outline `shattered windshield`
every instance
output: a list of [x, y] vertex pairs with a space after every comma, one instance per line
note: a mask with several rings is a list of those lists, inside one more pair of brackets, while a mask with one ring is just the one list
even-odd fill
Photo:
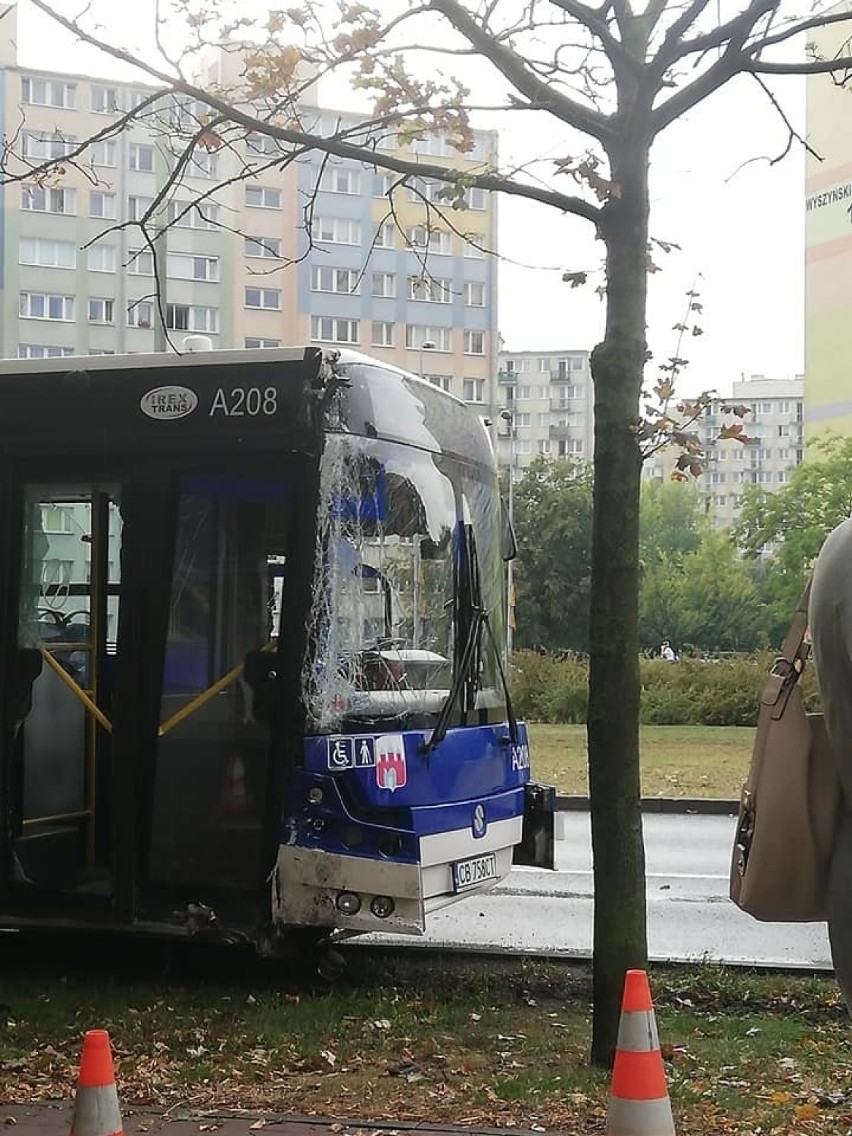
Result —
[[[313, 732], [382, 728], [433, 727], [451, 690], [459, 647], [458, 624], [471, 622], [456, 604], [461, 533], [475, 532], [479, 583], [478, 599], [488, 614], [495, 644], [503, 644], [501, 517], [496, 480], [491, 470], [423, 449], [349, 435], [329, 435], [322, 467], [322, 510], [317, 551], [314, 602], [309, 629], [310, 650], [303, 682]], [[506, 712], [495, 648], [490, 635], [484, 637], [470, 684], [475, 687], [474, 720], [488, 721]]]

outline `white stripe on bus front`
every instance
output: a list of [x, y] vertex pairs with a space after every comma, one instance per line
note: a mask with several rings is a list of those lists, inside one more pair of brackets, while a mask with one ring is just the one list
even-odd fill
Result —
[[420, 836], [420, 861], [423, 868], [435, 865], [446, 864], [479, 855], [513, 847], [521, 841], [523, 821], [521, 815], [494, 822], [488, 825], [485, 835], [480, 838], [474, 838], [471, 826], [442, 833]]

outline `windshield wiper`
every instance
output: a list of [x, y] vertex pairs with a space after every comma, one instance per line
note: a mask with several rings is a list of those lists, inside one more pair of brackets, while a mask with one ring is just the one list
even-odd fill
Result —
[[511, 741], [517, 742], [517, 724], [512, 707], [508, 684], [487, 611], [482, 604], [481, 581], [473, 527], [469, 524], [460, 525], [454, 589], [455, 666], [453, 680], [449, 693], [441, 709], [437, 723], [428, 741], [421, 746], [421, 752], [428, 754], [434, 750], [446, 736], [453, 710], [461, 698], [462, 725], [467, 724], [469, 713], [475, 709], [482, 666], [482, 631], [486, 629], [495, 652], [505, 696]]

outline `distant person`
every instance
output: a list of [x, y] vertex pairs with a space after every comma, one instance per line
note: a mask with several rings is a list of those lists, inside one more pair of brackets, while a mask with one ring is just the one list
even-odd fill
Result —
[[664, 661], [673, 662], [677, 661], [677, 656], [669, 641], [665, 640], [661, 645], [660, 650], [660, 656]]

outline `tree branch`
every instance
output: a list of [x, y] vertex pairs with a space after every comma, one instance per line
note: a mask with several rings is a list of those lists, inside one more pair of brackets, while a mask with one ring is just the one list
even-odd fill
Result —
[[[651, 132], [655, 135], [722, 86], [736, 74], [745, 70], [742, 50], [757, 20], [775, 7], [780, 0], [753, 0], [748, 8], [726, 26], [728, 30], [727, 45], [719, 59], [697, 78], [679, 90], [651, 112]], [[655, 67], [663, 62], [660, 49], [655, 60]], [[680, 57], [676, 50], [671, 61]], [[699, 4], [703, 0], [694, 0]]]
[[568, 125], [603, 142], [613, 136], [613, 127], [608, 117], [569, 98], [554, 91], [552, 87], [532, 74], [517, 53], [510, 48], [496, 42], [470, 15], [457, 0], [431, 0], [430, 7], [445, 16], [449, 23], [524, 96]]
[[[172, 77], [143, 61], [135, 59], [125, 50], [103, 42], [77, 26], [76, 22], [54, 12], [45, 0], [32, 0], [35, 5], [83, 41], [116, 58], [146, 72], [164, 85], [161, 95], [178, 92], [205, 104], [229, 121], [253, 133], [262, 134], [303, 149], [314, 149], [343, 158], [348, 158], [394, 172], [430, 178], [452, 185], [460, 184], [533, 200], [583, 218], [596, 225], [600, 221], [601, 210], [582, 198], [509, 180], [498, 174], [475, 174], [468, 171], [407, 160], [375, 149], [280, 126], [262, 119], [183, 79]], [[602, 122], [605, 117], [590, 111]], [[578, 112], [584, 109], [571, 103]], [[546, 91], [547, 85], [536, 81]]]

